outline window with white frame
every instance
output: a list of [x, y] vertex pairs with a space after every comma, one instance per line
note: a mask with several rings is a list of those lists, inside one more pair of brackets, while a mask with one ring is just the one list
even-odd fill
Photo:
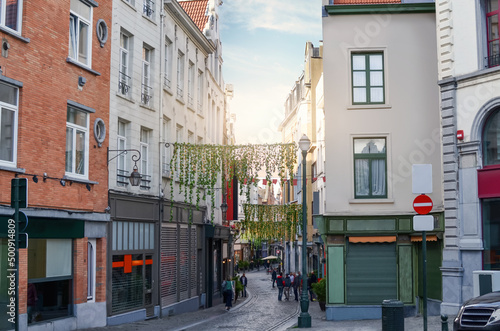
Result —
[[355, 198], [387, 198], [387, 170], [386, 165], [387, 161], [386, 144], [386, 138], [356, 138], [354, 141], [354, 172]]
[[177, 62], [177, 97], [181, 99], [183, 98], [184, 92], [184, 55], [179, 49], [178, 53]]
[[380, 104], [385, 102], [384, 89], [384, 61], [382, 52], [378, 52], [374, 53], [351, 53], [352, 71], [352, 104]]
[[152, 50], [146, 47], [143, 47], [142, 64], [142, 81], [141, 102], [145, 105], [150, 106], [150, 102], [152, 97], [151, 76], [150, 72], [151, 70], [151, 56]]
[[202, 113], [203, 105], [203, 99], [204, 97], [203, 92], [204, 82], [203, 77], [204, 79], [203, 72], [204, 71], [198, 70], [198, 79], [197, 90], [198, 88], [197, 95], [197, 107], [198, 113]]
[[188, 141], [186, 141], [190, 144], [194, 144], [194, 133], [192, 131], [188, 130]]
[[[171, 175], [171, 170], [170, 166], [171, 156], [173, 146], [171, 144], [169, 147], [165, 146], [163, 148], [163, 162], [162, 170], [163, 176], [170, 177]], [[164, 143], [169, 143], [170, 141], [171, 124], [171, 120], [167, 118], [163, 118], [163, 131]]]
[[2, 83], [0, 83], [0, 160], [0, 165], [15, 167], [17, 162], [17, 146], [18, 124], [17, 125], [18, 117], [18, 88]]
[[0, 8], [0, 26], [4, 27], [19, 33], [21, 32], [22, 14], [22, 8], [23, 0], [0, 0], [1, 5]]
[[143, 189], [149, 189], [150, 187], [149, 182], [150, 184], [149, 168], [148, 170], [149, 164], [149, 148], [150, 130], [141, 126], [140, 137], [140, 149], [141, 155], [140, 166], [141, 164], [140, 171], [142, 178], [140, 187]]
[[70, 0], [70, 34], [69, 57], [75, 61], [90, 67], [91, 65], [91, 54], [92, 24], [91, 26], [92, 18], [92, 7], [85, 2], [78, 0]]
[[129, 56], [130, 46], [130, 39], [131, 39], [128, 35], [121, 31], [120, 36], [120, 50], [119, 77], [118, 90], [121, 95], [128, 96], [130, 88], [131, 81], [131, 77], [129, 76], [130, 64], [129, 65], [130, 60]]
[[[128, 175], [127, 166], [127, 158], [125, 153], [118, 152], [119, 154], [117, 157], [117, 186], [127, 186], [129, 182], [127, 179]], [[127, 150], [127, 131], [128, 123], [122, 120], [118, 120], [117, 141], [117, 150]]]
[[154, 13], [155, 3], [151, 0], [143, 0], [143, 14], [147, 17], [152, 20], [154, 19]]
[[173, 53], [172, 55], [173, 43], [166, 36], [165, 39], [165, 65], [164, 82], [164, 86], [170, 89], [172, 86], [171, 87], [172, 79], [172, 71]]
[[194, 63], [190, 61], [189, 60], [188, 69], [188, 105], [192, 107], [193, 107], [194, 103], [194, 86], [195, 70]]
[[[184, 129], [182, 125], [177, 124], [176, 129], [176, 142], [179, 143], [184, 143], [183, 132]], [[179, 172], [178, 169], [175, 173], [175, 180], [179, 180]], [[179, 161], [179, 155], [175, 161], [177, 164]]]
[[87, 262], [87, 302], [95, 302], [95, 294], [96, 272], [96, 239], [88, 239]]
[[67, 110], [66, 135], [66, 147], [65, 170], [66, 174], [77, 177], [88, 178], [88, 166], [89, 162], [88, 157], [89, 150], [88, 146], [89, 142], [89, 137], [88, 133], [89, 129], [89, 114], [85, 111], [76, 108], [72, 106], [68, 105]]

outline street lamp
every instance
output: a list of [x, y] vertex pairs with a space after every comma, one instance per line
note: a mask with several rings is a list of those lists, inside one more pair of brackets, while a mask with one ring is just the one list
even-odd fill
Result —
[[[139, 155], [132, 155], [131, 157], [134, 164], [133, 170], [128, 178], [132, 186], [139, 186], [141, 182], [142, 178], [141, 174], [138, 171], [137, 163], [140, 159], [141, 158], [141, 154], [139, 150], [134, 149], [112, 150], [111, 151], [108, 147], [107, 153], [107, 157], [108, 159], [107, 163], [109, 164], [110, 161], [125, 153], [129, 151], [134, 152], [135, 152]], [[119, 152], [118, 154], [110, 159], [108, 154], [111, 152]], [[61, 185], [66, 185], [61, 182]]]
[[311, 142], [308, 137], [304, 134], [298, 142], [300, 150], [302, 151], [302, 173], [303, 171], [302, 180], [302, 210], [303, 214], [302, 219], [302, 280], [303, 286], [300, 305], [301, 307], [301, 312], [298, 318], [298, 328], [311, 328], [311, 317], [308, 312], [309, 304], [309, 299], [307, 291], [307, 207], [306, 184], [306, 171], [307, 166], [306, 162], [307, 154], [311, 144]]

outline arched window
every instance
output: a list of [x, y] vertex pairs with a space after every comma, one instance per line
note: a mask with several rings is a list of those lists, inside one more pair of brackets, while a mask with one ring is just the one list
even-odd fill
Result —
[[483, 134], [482, 144], [483, 146], [483, 164], [484, 166], [500, 164], [500, 110], [497, 110], [487, 119]]

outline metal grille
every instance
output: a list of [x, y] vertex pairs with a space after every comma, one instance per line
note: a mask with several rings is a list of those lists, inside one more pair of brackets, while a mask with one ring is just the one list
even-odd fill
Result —
[[161, 257], [160, 274], [161, 278], [160, 282], [161, 286], [161, 304], [164, 306], [177, 302], [177, 241], [176, 234], [177, 232], [175, 227], [162, 227]]
[[486, 325], [492, 314], [494, 310], [485, 308], [466, 308], [463, 313], [461, 317], [461, 322], [460, 320], [462, 326], [473, 327], [482, 327]]
[[188, 228], [181, 228], [180, 231], [180, 291], [180, 300], [184, 300], [188, 298], [189, 271], [190, 264], [189, 257], [189, 247]]
[[191, 273], [190, 277], [191, 281], [190, 286], [191, 284], [191, 294], [190, 292], [191, 297], [198, 295], [197, 290], [197, 238], [197, 234], [196, 227], [193, 226], [191, 229], [190, 245], [191, 249], [190, 253]]
[[[142, 272], [143, 266], [134, 266], [131, 273], [125, 273], [123, 268], [113, 268], [112, 273], [112, 313], [121, 312], [143, 307], [143, 286], [144, 282]], [[120, 262], [124, 260], [123, 254], [118, 256], [113, 256], [113, 262]], [[133, 255], [133, 260], [141, 260], [143, 255], [139, 254], [140, 255]]]

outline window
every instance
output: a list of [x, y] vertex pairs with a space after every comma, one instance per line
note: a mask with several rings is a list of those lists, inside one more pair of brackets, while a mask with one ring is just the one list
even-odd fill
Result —
[[96, 243], [96, 239], [88, 239], [87, 263], [87, 301], [95, 301], [95, 292], [96, 270], [96, 249], [95, 251]]
[[147, 17], [152, 20], [154, 19], [154, 8], [155, 4], [153, 1], [149, 0], [144, 0], [143, 3], [143, 14]]
[[204, 97], [203, 92], [204, 81], [203, 72], [200, 70], [198, 70], [198, 79], [197, 90], [198, 88], [197, 95], [197, 107], [198, 113], [202, 113], [203, 105], [203, 101]]
[[352, 53], [352, 100], [353, 104], [385, 103], [384, 92], [384, 81], [383, 58], [382, 53], [374, 53], [364, 54]]
[[172, 63], [173, 59], [172, 50], [172, 43], [166, 36], [165, 41], [165, 67], [164, 82], [164, 86], [170, 89], [171, 88], [172, 72]]
[[180, 51], [178, 51], [177, 64], [177, 97], [182, 99], [183, 98], [184, 88], [184, 54]]
[[6, 84], [0, 83], [0, 164], [7, 166], [16, 166], [17, 154], [17, 135], [18, 131], [17, 129], [18, 107], [18, 89], [12, 86]]
[[129, 92], [130, 88], [130, 84], [129, 67], [129, 51], [130, 37], [122, 32], [120, 34], [120, 51], [119, 78], [118, 89], [120, 94], [127, 96]]
[[142, 65], [142, 85], [141, 100], [144, 105], [150, 105], [150, 101], [152, 97], [152, 91], [150, 73], [151, 53], [153, 52], [149, 49], [143, 46]]
[[9, 29], [19, 33], [21, 32], [22, 12], [22, 0], [1, 0], [0, 14], [1, 12], [0, 18], [1, 22], [0, 23], [1, 26]]
[[[128, 180], [127, 161], [126, 153], [122, 153], [118, 152], [119, 154], [117, 157], [117, 186], [127, 186], [129, 182]], [[127, 150], [127, 128], [128, 124], [121, 120], [118, 121], [117, 144], [117, 150]]]
[[[174, 146], [166, 147], [167, 146], [163, 147], [163, 165], [162, 170], [163, 176], [170, 177], [171, 175], [170, 163], [171, 157], [171, 150]], [[166, 143], [170, 142], [171, 123], [170, 119], [166, 118], [164, 118], [163, 123], [163, 132], [164, 142]]]
[[91, 25], [92, 19], [92, 9], [89, 5], [79, 0], [71, 0], [70, 11], [70, 44], [69, 48], [70, 52], [69, 57], [74, 60], [80, 63], [90, 67], [91, 63], [91, 35], [92, 29]]
[[189, 60], [188, 71], [188, 105], [192, 107], [193, 107], [194, 103], [194, 76], [195, 72], [194, 63], [190, 61]]
[[150, 179], [148, 167], [149, 166], [148, 162], [149, 156], [149, 140], [150, 130], [145, 128], [141, 128], [140, 137], [140, 148], [141, 156], [140, 163], [141, 167], [140, 168], [140, 172], [142, 176], [140, 187], [143, 189], [150, 189]]
[[88, 138], [89, 116], [87, 112], [75, 108], [71, 106], [68, 106], [67, 111], [66, 138], [66, 153], [65, 170], [67, 175], [71, 175], [86, 178], [88, 177], [88, 145], [89, 143]]
[[190, 144], [194, 144], [194, 133], [192, 131], [188, 130], [188, 143]]
[[500, 14], [499, 5], [499, 0], [487, 0], [486, 2], [487, 6], [486, 11], [487, 47], [488, 55], [488, 67], [491, 67], [500, 65], [499, 34], [499, 12]]
[[496, 110], [487, 120], [483, 134], [483, 152], [484, 166], [500, 164], [500, 110]]
[[386, 138], [361, 138], [359, 139], [354, 139], [354, 172], [355, 194], [355, 198], [383, 198], [387, 197], [386, 186]]

